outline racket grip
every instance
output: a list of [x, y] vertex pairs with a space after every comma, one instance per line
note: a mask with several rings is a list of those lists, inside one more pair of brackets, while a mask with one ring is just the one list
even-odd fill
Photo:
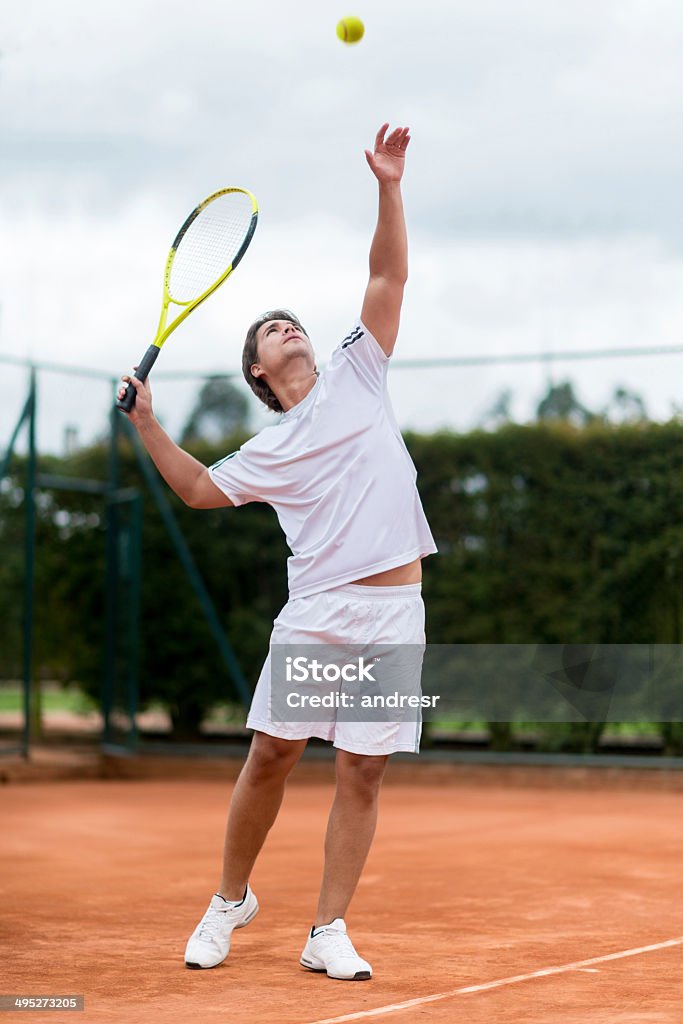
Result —
[[[138, 380], [143, 381], [146, 379], [160, 351], [158, 346], [151, 344], [147, 350], [135, 372], [134, 375]], [[116, 401], [116, 407], [126, 412], [130, 412], [135, 404], [136, 398], [136, 390], [133, 384], [129, 383], [123, 398]]]

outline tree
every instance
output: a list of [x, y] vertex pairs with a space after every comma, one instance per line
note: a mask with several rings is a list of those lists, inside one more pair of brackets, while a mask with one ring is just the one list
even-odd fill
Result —
[[645, 405], [641, 396], [623, 387], [616, 387], [611, 399], [603, 413], [605, 419], [611, 423], [641, 423], [647, 420], [647, 414]]
[[542, 422], [564, 422], [579, 426], [585, 425], [595, 419], [594, 414], [584, 407], [575, 394], [573, 386], [569, 380], [558, 384], [550, 383], [546, 393], [539, 403], [536, 412], [536, 419]]
[[193, 408], [182, 432], [181, 444], [191, 443], [198, 440], [217, 442], [239, 430], [246, 430], [248, 425], [249, 411], [248, 398], [225, 376], [212, 376], [203, 384]]

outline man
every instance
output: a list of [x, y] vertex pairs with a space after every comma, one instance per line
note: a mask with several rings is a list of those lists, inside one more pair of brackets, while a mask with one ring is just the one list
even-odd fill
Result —
[[[386, 372], [397, 336], [407, 268], [407, 240], [400, 187], [410, 130], [383, 125], [377, 134], [373, 153], [366, 150], [366, 159], [379, 184], [379, 216], [370, 252], [370, 275], [359, 321], [333, 354], [326, 370], [318, 375], [312, 345], [299, 319], [284, 309], [262, 315], [249, 329], [243, 353], [244, 375], [257, 396], [283, 417], [222, 461], [208, 469], [174, 444], [153, 417], [149, 384], [130, 377], [138, 393], [130, 418], [166, 482], [190, 507], [204, 509], [262, 500], [274, 506], [293, 555], [288, 561], [289, 601], [274, 623], [271, 644], [421, 644], [424, 640], [424, 610], [421, 597], [421, 558], [436, 550], [415, 486], [416, 473], [397, 426], [386, 391]], [[221, 884], [186, 947], [185, 962], [189, 968], [211, 968], [227, 958], [232, 931], [249, 923], [259, 908], [249, 883], [252, 867], [278, 812], [287, 778], [312, 735], [331, 740], [337, 749], [335, 795], [325, 839], [325, 863], [317, 914], [300, 960], [303, 966], [341, 980], [367, 980], [373, 968], [355, 952], [343, 919], [356, 888], [375, 830], [379, 789], [389, 755], [397, 750], [419, 751], [419, 721], [374, 722], [330, 720], [326, 722], [277, 721], [271, 713], [271, 655], [269, 651], [246, 723], [255, 730], [249, 754], [235, 787], [228, 817]]]

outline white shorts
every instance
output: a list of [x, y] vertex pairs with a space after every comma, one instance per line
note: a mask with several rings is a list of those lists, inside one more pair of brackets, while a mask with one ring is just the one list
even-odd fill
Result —
[[[357, 645], [369, 644], [392, 645], [424, 645], [424, 605], [419, 584], [384, 587], [348, 584], [310, 596], [289, 600], [274, 621], [270, 644]], [[353, 753], [371, 755], [385, 755], [400, 751], [419, 753], [421, 722], [419, 714], [410, 721], [344, 721], [331, 714], [326, 721], [273, 721], [271, 717], [271, 653], [270, 649], [255, 690], [246, 724], [248, 728], [286, 739], [297, 740], [314, 736], [332, 742], [335, 747]]]

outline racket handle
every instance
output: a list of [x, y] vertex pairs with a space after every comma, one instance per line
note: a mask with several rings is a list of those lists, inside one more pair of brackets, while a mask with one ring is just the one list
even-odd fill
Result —
[[[147, 350], [135, 372], [134, 375], [138, 380], [143, 381], [146, 379], [160, 351], [158, 346], [151, 344]], [[136, 398], [136, 390], [133, 384], [129, 383], [123, 398], [116, 401], [116, 407], [126, 412], [130, 412], [135, 404]]]

